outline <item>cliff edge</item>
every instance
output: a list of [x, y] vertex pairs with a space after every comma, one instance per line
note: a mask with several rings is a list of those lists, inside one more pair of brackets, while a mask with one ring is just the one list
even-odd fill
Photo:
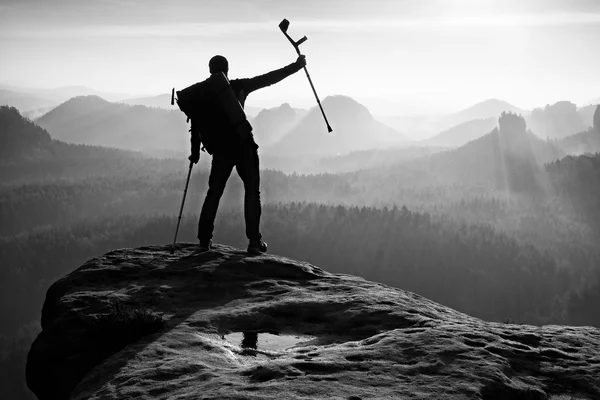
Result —
[[587, 327], [537, 326], [491, 323], [476, 319], [412, 293], [348, 275], [331, 274], [309, 264], [273, 255], [249, 256], [244, 252], [222, 245], [207, 253], [197, 253], [195, 244], [181, 244], [176, 255], [170, 255], [168, 245], [116, 250], [90, 261], [50, 286], [42, 311], [42, 331], [32, 345], [27, 362], [27, 384], [40, 400], [82, 399], [352, 399], [387, 398], [484, 399], [600, 399], [600, 329]]

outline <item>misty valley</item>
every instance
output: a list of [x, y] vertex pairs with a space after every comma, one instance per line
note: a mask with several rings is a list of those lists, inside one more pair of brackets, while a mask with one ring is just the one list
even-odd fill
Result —
[[[475, 317], [503, 323], [585, 325], [600, 327], [600, 245], [600, 105], [578, 106], [566, 101], [527, 111], [498, 100], [487, 100], [461, 112], [422, 119], [372, 115], [368, 108], [348, 96], [329, 96], [322, 101], [335, 132], [326, 133], [318, 108], [298, 109], [286, 103], [271, 109], [247, 108], [261, 158], [262, 231], [271, 253], [303, 260], [335, 273], [351, 274], [413, 292]], [[165, 97], [108, 101], [98, 96], [77, 96], [44, 103], [22, 94], [18, 103], [0, 107], [0, 378], [0, 398], [34, 398], [25, 385], [23, 374], [28, 349], [40, 329], [40, 311], [50, 285], [91, 258], [115, 249], [169, 243], [175, 228], [188, 165], [189, 133], [184, 114], [170, 107]], [[229, 180], [216, 220], [214, 242], [242, 248], [246, 245], [243, 208], [244, 188], [237, 175]], [[195, 242], [198, 216], [207, 188], [211, 156], [203, 152], [192, 173], [178, 241]], [[411, 129], [430, 132], [427, 139], [413, 139]], [[17, 99], [3, 91], [2, 99]]]

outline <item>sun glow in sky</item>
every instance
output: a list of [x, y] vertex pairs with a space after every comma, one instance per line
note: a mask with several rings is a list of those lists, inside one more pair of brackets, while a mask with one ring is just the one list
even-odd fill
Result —
[[[208, 77], [208, 59], [215, 54], [224, 54], [230, 60], [230, 78], [254, 76], [285, 65], [295, 60], [295, 52], [279, 30], [278, 24], [284, 17], [291, 21], [289, 34], [297, 39], [306, 34], [309, 40], [300, 47], [307, 57], [309, 70], [321, 98], [335, 94], [344, 94], [360, 99], [392, 103], [398, 107], [398, 114], [429, 110], [455, 110], [489, 98], [501, 98], [525, 109], [565, 99], [580, 103], [600, 97], [600, 0], [304, 0], [143, 1], [139, 0], [3, 0], [0, 4], [0, 84], [45, 88], [80, 85], [103, 91], [129, 93], [133, 96], [164, 93], [174, 86], [181, 88]], [[297, 74], [282, 83], [251, 95], [248, 104], [274, 106], [286, 101], [303, 108], [315, 102], [305, 76]]]

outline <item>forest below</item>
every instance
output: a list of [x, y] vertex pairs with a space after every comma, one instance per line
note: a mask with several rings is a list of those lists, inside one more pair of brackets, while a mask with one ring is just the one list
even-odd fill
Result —
[[[379, 166], [338, 173], [289, 174], [274, 170], [261, 171], [263, 207], [262, 231], [272, 253], [308, 261], [330, 272], [352, 274], [411, 291], [475, 317], [506, 323], [591, 325], [600, 327], [600, 318], [596, 309], [600, 294], [600, 156], [596, 147], [600, 131], [593, 127], [563, 141], [537, 139], [527, 130], [524, 120], [515, 114], [503, 114], [492, 132], [457, 149], [431, 152]], [[22, 379], [26, 353], [39, 328], [40, 313], [47, 289], [55, 281], [83, 264], [86, 260], [117, 248], [169, 243], [173, 236], [188, 165], [186, 160], [148, 158], [130, 151], [68, 144], [51, 139], [47, 132], [20, 116], [17, 111], [3, 106], [0, 112], [0, 312], [0, 379], [8, 383], [0, 388], [0, 398], [32, 398]], [[243, 186], [237, 177], [230, 178], [216, 221], [215, 242], [244, 248]], [[207, 156], [192, 174], [179, 240], [195, 242], [196, 223], [208, 180]], [[580, 147], [583, 143], [589, 153], [569, 156], [569, 146]]]

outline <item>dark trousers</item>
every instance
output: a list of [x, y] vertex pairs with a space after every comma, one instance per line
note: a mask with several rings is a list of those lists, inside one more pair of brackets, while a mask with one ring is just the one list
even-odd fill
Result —
[[234, 158], [230, 158], [217, 155], [213, 155], [208, 189], [201, 212], [198, 227], [198, 239], [202, 242], [208, 242], [212, 237], [215, 219], [220, 199], [224, 191], [228, 179], [234, 167], [243, 182], [245, 191], [244, 210], [247, 238], [253, 243], [258, 242], [261, 238], [259, 227], [261, 214], [259, 162], [258, 152], [255, 146], [248, 145], [244, 147], [240, 155]]

